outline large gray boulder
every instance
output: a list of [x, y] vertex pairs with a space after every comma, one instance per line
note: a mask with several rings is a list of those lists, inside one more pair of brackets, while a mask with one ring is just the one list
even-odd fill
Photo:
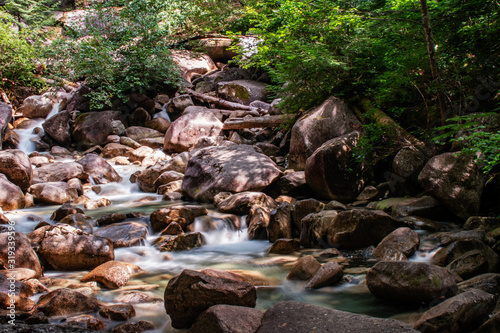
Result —
[[2, 102], [0, 102], [0, 149], [1, 151], [4, 135], [4, 133], [8, 126], [8, 125], [12, 118], [12, 109], [10, 105], [6, 103]]
[[327, 333], [334, 332], [338, 333], [359, 332], [410, 333], [417, 333], [418, 332], [405, 323], [396, 320], [376, 318], [327, 308], [293, 301], [284, 301], [274, 305], [265, 312], [261, 325], [256, 333], [273, 333], [277, 332], [284, 333], [309, 332], [322, 333]]
[[318, 197], [325, 199], [332, 199], [345, 203], [354, 201], [364, 187], [364, 181], [362, 175], [361, 165], [354, 160], [352, 150], [357, 144], [359, 137], [359, 132], [353, 132], [326, 142], [317, 149], [307, 160], [305, 167], [305, 177], [307, 183]]
[[184, 114], [173, 122], [172, 122], [165, 135], [164, 142], [164, 150], [168, 152], [181, 152], [189, 150], [201, 137], [210, 137], [214, 138], [218, 136], [222, 129], [223, 125], [212, 112], [206, 111], [202, 111], [200, 112], [192, 112]]
[[242, 104], [247, 105], [256, 100], [265, 101], [267, 100], [266, 84], [262, 82], [255, 81], [249, 80], [237, 80], [233, 81], [218, 82], [217, 87], [218, 95], [223, 99]]
[[42, 126], [46, 134], [56, 142], [61, 145], [66, 146], [71, 143], [70, 122], [71, 117], [69, 111], [62, 111], [51, 117], [45, 120]]
[[237, 146], [219, 147], [210, 147], [202, 149], [193, 154], [188, 163], [183, 182], [182, 188], [183, 194], [196, 200], [210, 202], [213, 200], [214, 196], [220, 192], [232, 192], [237, 193], [247, 191], [260, 191], [269, 185], [278, 178], [281, 172], [273, 161], [267, 156], [256, 151], [253, 146], [245, 145], [235, 145]]
[[245, 282], [212, 276], [199, 272], [186, 269], [179, 275], [170, 280], [165, 290], [164, 297], [164, 301], [166, 312], [170, 315], [173, 328], [189, 328], [200, 314], [209, 308], [214, 305], [221, 304], [233, 305], [251, 307], [255, 307], [256, 303], [256, 289], [252, 284]]
[[71, 162], [65, 163], [60, 162], [56, 163], [48, 163], [36, 168], [34, 171], [33, 183], [58, 182], [67, 181], [74, 178], [77, 178], [81, 180], [85, 180], [88, 178], [88, 174], [85, 172], [83, 166], [75, 162]]
[[313, 154], [316, 149], [329, 140], [339, 137], [356, 130], [360, 130], [361, 124], [354, 114], [343, 101], [334, 97], [330, 97], [322, 104], [298, 120], [293, 127], [292, 131], [290, 144], [289, 163], [290, 168], [296, 170], [304, 170], [307, 158]]
[[443, 297], [453, 297], [457, 292], [458, 288], [454, 276], [451, 272], [444, 268], [421, 262], [399, 261], [383, 261], [378, 263], [369, 270], [366, 276], [367, 286], [374, 295], [379, 298], [412, 304], [428, 303], [439, 300]]
[[33, 171], [32, 166], [27, 155], [23, 151], [15, 149], [7, 149], [9, 150], [0, 151], [0, 172], [6, 176], [8, 180], [18, 186], [24, 191], [30, 186], [33, 178]]
[[479, 166], [475, 164], [473, 157], [468, 155], [449, 152], [435, 156], [429, 160], [419, 175], [418, 180], [423, 189], [425, 190], [432, 196], [443, 203], [448, 209], [458, 217], [464, 220], [471, 216], [476, 215], [479, 211], [485, 180], [485, 176], [481, 171]]
[[125, 119], [122, 113], [118, 111], [101, 111], [99, 112], [94, 112], [84, 113], [79, 116], [72, 127], [72, 138], [83, 148], [87, 148], [96, 145], [104, 145], [107, 141], [107, 137], [112, 134], [122, 134], [120, 133], [115, 133], [123, 131], [118, 128], [119, 123], [125, 124]]
[[99, 156], [95, 154], [87, 154], [85, 157], [76, 162], [82, 166], [85, 171], [90, 175], [93, 181], [97, 184], [106, 184], [112, 182], [119, 182], [123, 179], [106, 160]]

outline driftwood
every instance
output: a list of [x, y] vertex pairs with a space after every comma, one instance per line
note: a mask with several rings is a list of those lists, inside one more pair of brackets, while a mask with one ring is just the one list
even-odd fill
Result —
[[238, 110], [255, 111], [261, 114], [265, 113], [268, 111], [263, 109], [245, 105], [238, 103], [232, 102], [219, 98], [200, 93], [188, 88], [185, 88], [185, 91], [190, 94], [194, 97], [201, 100], [209, 103], [213, 103], [227, 108], [233, 110]]
[[249, 128], [261, 128], [274, 127], [291, 120], [296, 116], [290, 115], [277, 115], [275, 116], [266, 116], [250, 118], [230, 118], [225, 121], [223, 125], [223, 130], [235, 130]]

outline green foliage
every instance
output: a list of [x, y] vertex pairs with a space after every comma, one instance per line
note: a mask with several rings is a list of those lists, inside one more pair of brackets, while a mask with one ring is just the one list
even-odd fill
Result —
[[4, 12], [0, 11], [0, 89], [4, 90], [8, 90], [16, 86], [26, 86], [40, 89], [44, 85], [42, 80], [35, 76], [35, 72], [37, 68], [37, 49], [28, 40], [29, 36], [26, 31], [18, 31], [13, 24], [13, 20], [11, 16]]
[[48, 0], [7, 0], [5, 4], [5, 10], [14, 17], [20, 23], [28, 24], [32, 30], [34, 26], [46, 25], [54, 22], [51, 16], [51, 11], [55, 10], [58, 1]]
[[390, 156], [400, 149], [401, 145], [397, 141], [398, 136], [394, 129], [394, 127], [381, 124], [368, 124], [363, 126], [363, 135], [361, 135], [357, 145], [353, 151], [353, 155], [358, 163], [365, 165], [368, 168], [375, 166], [380, 161]]
[[[85, 28], [80, 31], [73, 31], [73, 38], [54, 42], [52, 46], [51, 62], [53, 71], [59, 74], [65, 74], [73, 79], [84, 78], [93, 91], [91, 95], [91, 109], [101, 109], [111, 106], [113, 99], [118, 98], [124, 100], [129, 93], [153, 88], [155, 84], [164, 84], [180, 87], [182, 81], [179, 73], [170, 56], [170, 46], [172, 42], [169, 37], [181, 28], [187, 14], [176, 10], [178, 2], [167, 2], [156, 0], [136, 0], [129, 2], [117, 1], [97, 2], [86, 19]], [[189, 6], [185, 5], [186, 11], [189, 12]]]

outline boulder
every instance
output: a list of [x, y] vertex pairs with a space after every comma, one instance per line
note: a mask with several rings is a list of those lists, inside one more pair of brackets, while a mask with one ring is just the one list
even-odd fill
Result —
[[181, 152], [189, 150], [201, 137], [217, 137], [221, 132], [223, 124], [214, 116], [212, 112], [204, 111], [184, 114], [173, 122], [165, 134], [164, 149], [167, 152]]
[[77, 178], [83, 180], [87, 180], [88, 176], [83, 167], [79, 164], [75, 162], [62, 163], [51, 163], [43, 165], [34, 169], [34, 177], [33, 182], [36, 183], [59, 182], [65, 182], [73, 178]]
[[284, 333], [309, 332], [325, 333], [330, 332], [373, 332], [396, 333], [415, 333], [419, 332], [399, 320], [376, 318], [364, 315], [361, 315], [294, 301], [283, 301], [275, 304], [265, 312], [261, 325], [256, 333], [273, 333], [277, 332]]
[[56, 142], [61, 145], [66, 146], [71, 143], [70, 123], [71, 117], [69, 111], [62, 111], [49, 118], [45, 120], [42, 126], [46, 134]]
[[15, 149], [10, 149], [6, 150], [0, 151], [0, 173], [4, 174], [10, 182], [20, 187], [24, 192], [28, 189], [31, 184], [33, 177], [33, 170], [28, 156], [23, 151]]
[[312, 255], [307, 255], [302, 257], [296, 262], [287, 276], [287, 279], [296, 280], [307, 280], [314, 276], [321, 267], [321, 265]]
[[116, 223], [106, 226], [100, 228], [95, 231], [94, 235], [101, 237], [110, 239], [113, 243], [113, 247], [116, 248], [136, 246], [145, 245], [148, 232], [148, 227], [146, 224], [138, 222], [124, 222], [122, 223]]
[[119, 111], [101, 111], [97, 112], [83, 113], [78, 117], [72, 127], [72, 138], [83, 148], [89, 148], [96, 145], [104, 145], [107, 141], [107, 137], [112, 134], [121, 134], [118, 128], [118, 121], [122, 127], [125, 122], [123, 114]]
[[395, 230], [384, 238], [375, 249], [373, 253], [374, 257], [384, 260], [405, 260], [416, 252], [420, 244], [420, 239], [417, 233], [409, 228], [403, 227]]
[[182, 180], [176, 180], [178, 181], [173, 181], [167, 184], [162, 185], [158, 187], [157, 192], [158, 194], [162, 194], [163, 195], [167, 193], [171, 193], [176, 192], [180, 194], [181, 194], [182, 182]]
[[6, 313], [9, 308], [15, 307], [16, 313], [30, 312], [34, 310], [35, 305], [34, 301], [27, 297], [21, 296], [15, 294], [12, 296], [7, 292], [0, 292], [0, 309], [4, 310], [3, 313]]
[[280, 254], [289, 254], [299, 250], [300, 248], [300, 243], [298, 240], [294, 239], [286, 239], [280, 238], [275, 241], [269, 250], [269, 253]]
[[173, 99], [169, 100], [171, 101], [167, 104], [167, 110], [170, 115], [170, 118], [175, 119], [179, 117], [188, 107], [194, 106], [194, 104], [192, 100], [190, 95], [186, 94], [185, 94], [174, 97]]
[[303, 218], [301, 222], [302, 228], [300, 234], [300, 241], [301, 245], [307, 248], [314, 248], [316, 247], [327, 248], [329, 247], [327, 238], [328, 230], [333, 224], [334, 221], [337, 217], [339, 211], [333, 210], [325, 210], [317, 213], [312, 213], [307, 215]]
[[438, 250], [432, 258], [432, 262], [437, 265], [445, 266], [450, 264], [464, 255], [472, 251], [478, 251], [483, 254], [483, 256], [486, 261], [483, 265], [484, 265], [483, 269], [487, 270], [480, 273], [494, 272], [498, 269], [499, 261], [498, 255], [489, 247], [478, 239], [472, 238], [473, 239], [458, 240]]
[[71, 187], [65, 182], [48, 182], [46, 183], [34, 184], [28, 189], [28, 193], [32, 194], [35, 202], [50, 204], [58, 204], [58, 205], [71, 202], [75, 200], [78, 196], [77, 190]]
[[64, 218], [69, 215], [80, 213], [80, 214], [84, 214], [84, 212], [81, 208], [73, 206], [70, 204], [63, 204], [63, 205], [53, 212], [50, 218], [51, 220], [56, 221], [60, 221]]
[[414, 328], [423, 333], [440, 332], [447, 332], [454, 333], [470, 331], [477, 327], [486, 320], [494, 308], [496, 303], [496, 297], [479, 289], [472, 289], [463, 293], [448, 299], [423, 313], [414, 325]]
[[210, 147], [201, 149], [194, 153], [189, 162], [185, 174], [182, 187], [183, 194], [196, 200], [208, 202], [211, 202], [216, 194], [220, 192], [231, 192], [260, 191], [272, 183], [281, 173], [277, 166], [269, 157], [256, 151], [254, 147], [246, 145], [235, 145], [237, 146], [219, 147]]
[[24, 101], [20, 108], [19, 106], [18, 112], [23, 114], [24, 117], [29, 118], [44, 118], [51, 112], [53, 108], [53, 101], [45, 96], [37, 95], [33, 95], [28, 97]]
[[112, 182], [119, 182], [123, 179], [121, 177], [108, 162], [99, 156], [95, 154], [91, 153], [86, 155], [81, 159], [75, 162], [83, 166], [83, 168], [89, 175], [96, 184], [106, 184]]
[[137, 142], [138, 142], [143, 139], [151, 138], [164, 137], [163, 133], [160, 132], [156, 130], [150, 128], [138, 126], [131, 126], [126, 129], [127, 138], [128, 137]]
[[124, 262], [116, 261], [112, 260], [104, 263], [93, 269], [92, 271], [81, 278], [81, 282], [85, 282], [94, 281], [98, 282], [102, 284], [107, 288], [112, 289], [117, 289], [126, 285], [129, 279], [132, 275], [143, 270], [139, 266]]
[[[88, 112], [90, 109], [90, 98], [88, 96], [91, 90], [87, 85], [81, 84], [78, 88], [73, 91], [73, 95], [66, 106], [66, 111], [71, 112], [75, 111]], [[80, 12], [85, 15], [85, 10], [72, 11], [75, 12]]]
[[386, 211], [386, 212], [405, 217], [408, 216], [416, 216], [438, 220], [448, 220], [450, 216], [450, 212], [437, 200], [430, 196], [422, 196], [417, 198], [409, 197], [393, 197], [379, 201], [375, 201], [369, 204], [367, 207]]
[[325, 209], [325, 204], [315, 199], [303, 199], [305, 200], [300, 200], [295, 203], [294, 208], [292, 212], [292, 219], [298, 234], [302, 229], [302, 219], [307, 215], [311, 213], [315, 213]]
[[357, 144], [359, 137], [359, 132], [352, 132], [352, 133], [327, 141], [317, 149], [307, 160], [305, 164], [305, 172], [306, 182], [317, 196], [326, 199], [332, 199], [345, 203], [354, 201], [364, 187], [364, 180], [362, 176], [361, 164], [355, 161], [352, 154], [352, 150]]
[[164, 172], [170, 171], [174, 171], [183, 174], [185, 173], [187, 165], [189, 158], [189, 152], [185, 152], [180, 154], [169, 160], [160, 161], [157, 163], [148, 167], [139, 174], [136, 181], [140, 189], [145, 192], [156, 192], [159, 185], [156, 181]]
[[191, 41], [189, 46], [199, 48], [213, 60], [213, 61], [226, 63], [238, 54], [234, 53], [230, 48], [232, 44], [232, 39], [228, 37], [222, 36], [218, 36], [216, 37], [205, 37]]
[[40, 245], [39, 254], [50, 266], [57, 270], [71, 271], [72, 270], [86, 270], [95, 268], [101, 264], [114, 259], [114, 248], [111, 240], [93, 235], [67, 233], [57, 228], [51, 232], [47, 232], [45, 237]]
[[0, 208], [5, 211], [15, 210], [25, 208], [26, 204], [26, 200], [22, 190], [16, 185], [12, 183], [2, 174], [0, 174]]
[[427, 155], [413, 145], [399, 150], [392, 162], [392, 172], [395, 174], [388, 176], [389, 185], [393, 193], [399, 196], [414, 195], [418, 194], [421, 190], [421, 189], [418, 183], [418, 176], [427, 161]]
[[288, 238], [288, 239], [292, 237], [292, 218], [291, 220], [292, 205], [286, 202], [282, 202], [271, 212], [269, 224], [267, 228], [269, 241], [274, 242], [282, 238]]
[[[145, 126], [145, 122], [152, 119], [150, 113], [143, 108], [142, 107], [138, 107], [130, 114], [129, 115], [127, 119], [130, 126]], [[154, 106], [152, 111], [154, 112]], [[153, 104], [154, 105], [154, 101]]]
[[37, 310], [43, 312], [45, 315], [50, 317], [55, 316], [66, 316], [74, 314], [89, 313], [97, 311], [100, 305], [98, 302], [76, 291], [62, 288], [50, 292], [40, 297], [37, 303]]
[[471, 289], [479, 289], [496, 296], [500, 296], [500, 274], [496, 273], [485, 273], [487, 274], [482, 274], [474, 277], [468, 280], [458, 283], [459, 292], [463, 292], [467, 291]]
[[270, 197], [263, 193], [259, 192], [242, 192], [230, 196], [224, 200], [217, 202], [216, 206], [218, 210], [224, 213], [228, 213], [242, 215], [247, 215], [252, 207], [255, 206], [265, 207], [270, 209], [274, 209], [277, 205], [275, 201]]
[[257, 239], [261, 239], [263, 240], [268, 239], [268, 235], [267, 228], [269, 224], [270, 218], [270, 209], [265, 207], [253, 206], [246, 218], [246, 223], [248, 227], [248, 235], [250, 240]]
[[171, 122], [167, 119], [161, 116], [159, 116], [145, 122], [145, 127], [153, 129], [160, 132], [164, 134], [167, 131], [171, 124]]
[[85, 314], [82, 315], [74, 316], [67, 318], [66, 317], [65, 324], [68, 325], [75, 326], [79, 326], [83, 328], [88, 330], [95, 331], [103, 330], [105, 326], [105, 325], [102, 321], [91, 315]]
[[332, 247], [336, 247], [350, 249], [360, 248], [378, 244], [382, 239], [398, 227], [401, 223], [382, 211], [374, 211], [359, 209], [338, 212], [328, 229], [327, 234], [328, 244]]
[[322, 145], [326, 142], [335, 138], [340, 137], [355, 130], [359, 130], [361, 124], [354, 114], [343, 101], [334, 97], [330, 97], [322, 104], [298, 120], [293, 126], [290, 143], [289, 162], [289, 167], [297, 171], [304, 170], [306, 165], [306, 160]]
[[463, 254], [451, 262], [446, 267], [457, 274], [464, 279], [468, 279], [481, 274], [492, 272], [499, 272], [500, 262], [499, 256], [493, 251], [472, 250]]
[[3, 140], [5, 131], [8, 127], [8, 125], [12, 119], [12, 108], [9, 104], [2, 102], [0, 102], [0, 151], [2, 148]]
[[125, 155], [123, 156], [127, 156], [130, 162], [135, 162], [137, 161], [142, 162], [146, 157], [154, 152], [154, 149], [144, 146], [140, 147], [130, 151]]
[[369, 270], [366, 276], [367, 286], [374, 295], [379, 298], [412, 304], [427, 303], [454, 296], [457, 292], [458, 288], [453, 274], [446, 269], [422, 262], [398, 261], [384, 261], [378, 263]]
[[479, 166], [475, 164], [474, 157], [464, 154], [459, 154], [451, 152], [435, 156], [428, 161], [419, 175], [418, 180], [423, 189], [425, 190], [432, 196], [441, 202], [453, 213], [458, 217], [464, 220], [471, 216], [476, 215], [479, 211], [485, 180], [485, 176], [481, 171]]
[[66, 224], [78, 229], [79, 229], [87, 233], [92, 233], [94, 225], [95, 225], [95, 220], [89, 216], [86, 215], [82, 213], [76, 213], [67, 216], [63, 218], [60, 222], [60, 224]]
[[178, 181], [183, 179], [184, 175], [183, 174], [176, 171], [164, 171], [154, 182], [154, 186], [158, 188], [159, 187], [170, 183], [174, 181]]
[[[42, 268], [38, 257], [31, 246], [31, 241], [22, 233], [16, 231], [14, 235], [9, 232], [0, 233], [0, 265], [7, 268], [27, 268], [36, 272], [35, 278], [39, 278], [42, 274]], [[9, 247], [12, 247], [11, 242], [15, 243], [14, 259], [9, 254]], [[11, 266], [10, 258], [15, 260], [15, 264]]]
[[181, 234], [173, 236], [168, 235], [164, 235], [159, 237], [153, 241], [151, 245], [155, 247], [160, 251], [183, 251], [188, 250], [199, 247], [205, 244], [205, 237], [201, 233], [197, 232], [195, 233]]
[[132, 305], [128, 304], [116, 304], [103, 307], [99, 310], [99, 314], [104, 318], [109, 319], [115, 321], [124, 321], [128, 320], [136, 315], [135, 309]]
[[155, 327], [151, 322], [142, 320], [138, 320], [140, 321], [135, 321], [119, 325], [112, 329], [111, 333], [141, 333], [145, 331], [150, 331], [155, 329]]
[[181, 71], [183, 78], [190, 82], [194, 77], [198, 75], [202, 75], [213, 71], [217, 69], [216, 65], [209, 56], [196, 53], [192, 51], [186, 50], [171, 50], [171, 55], [172, 59], [177, 65]]
[[194, 222], [195, 218], [199, 216], [208, 215], [208, 210], [204, 207], [200, 206], [188, 205], [182, 206], [171, 206], [166, 208], [162, 208], [155, 211], [150, 215], [150, 220], [153, 230], [157, 232], [162, 230], [168, 226], [171, 222], [175, 222], [179, 224], [183, 229]]
[[133, 150], [134, 149], [130, 147], [119, 143], [108, 143], [104, 148], [101, 154], [103, 158], [112, 158], [120, 156], [127, 156], [129, 152]]
[[328, 262], [323, 265], [320, 268], [308, 282], [305, 288], [308, 289], [314, 289], [326, 286], [334, 285], [342, 279], [343, 275], [343, 269], [338, 263], [334, 262]]
[[252, 102], [257, 100], [266, 101], [267, 99], [267, 93], [266, 89], [267, 85], [265, 83], [251, 80], [237, 80], [233, 81], [229, 81], [219, 82], [217, 85], [217, 92], [220, 97], [226, 100], [233, 102], [239, 103], [244, 105], [248, 105]]
[[203, 273], [186, 269], [179, 275], [170, 280], [165, 290], [164, 297], [164, 301], [166, 312], [170, 315], [173, 328], [189, 328], [195, 321], [198, 316], [213, 305], [222, 304], [251, 307], [255, 307], [256, 303], [256, 290], [254, 286], [249, 283], [222, 278], [213, 277]]
[[208, 332], [215, 333], [254, 333], [259, 328], [264, 312], [260, 310], [247, 307], [221, 304], [212, 306], [202, 313], [199, 316], [194, 324], [188, 331], [188, 333], [204, 333]]

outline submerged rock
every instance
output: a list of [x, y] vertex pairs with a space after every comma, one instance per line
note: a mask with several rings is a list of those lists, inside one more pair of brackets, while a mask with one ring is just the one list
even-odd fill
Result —
[[123, 262], [115, 261], [112, 260], [100, 265], [95, 268], [81, 279], [82, 282], [96, 281], [103, 284], [106, 287], [112, 289], [117, 289], [126, 285], [131, 275], [139, 272], [143, 270], [139, 266]]

